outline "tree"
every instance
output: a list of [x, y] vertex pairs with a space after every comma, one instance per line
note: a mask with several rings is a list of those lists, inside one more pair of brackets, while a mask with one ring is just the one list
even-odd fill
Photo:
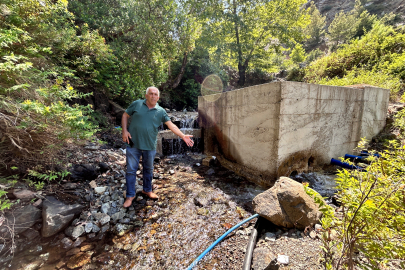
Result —
[[290, 56], [291, 60], [296, 64], [298, 64], [304, 62], [306, 58], [305, 54], [305, 50], [304, 50], [302, 45], [298, 43], [294, 48], [291, 53]]
[[345, 43], [351, 39], [355, 34], [357, 29], [356, 26], [356, 18], [354, 14], [353, 13], [349, 13], [347, 14], [342, 11], [337, 14], [336, 14], [334, 19], [330, 25], [329, 24], [328, 32], [329, 32], [327, 36], [328, 37], [330, 42], [334, 42], [336, 46], [337, 45], [343, 43]]
[[305, 45], [308, 48], [312, 48], [321, 42], [321, 38], [324, 36], [325, 32], [326, 22], [325, 24], [326, 18], [326, 17], [321, 15], [321, 14], [315, 5], [312, 1], [311, 4], [309, 8], [309, 12], [311, 20], [307, 27], [305, 28], [304, 33], [310, 37], [306, 40]]
[[[195, 40], [199, 35], [200, 23], [198, 13], [204, 5], [200, 2], [189, 0], [174, 1], [154, 0], [150, 1], [114, 0], [103, 1], [87, 0], [71, 1], [69, 8], [74, 12], [78, 25], [86, 23], [93, 29], [97, 29], [106, 39], [117, 58], [110, 65], [102, 68], [107, 69], [105, 73], [110, 75], [105, 83], [112, 93], [113, 97], [124, 103], [128, 102], [141, 95], [146, 86], [155, 85], [163, 90], [176, 87], [184, 73], [188, 54], [194, 47]], [[179, 59], [181, 57], [183, 65], [178, 74], [172, 74], [170, 63]]]
[[273, 52], [272, 48], [277, 48], [282, 43], [290, 43], [295, 40], [299, 41], [303, 39], [303, 33], [302, 29], [310, 22], [306, 10], [301, 7], [307, 1], [303, 0], [295, 0], [289, 1], [275, 0], [271, 1], [267, 0], [245, 1], [247, 0], [218, 0], [212, 4], [203, 34], [203, 39], [209, 48], [214, 59], [230, 66], [237, 67], [239, 75], [239, 79], [238, 84], [242, 87], [245, 83], [246, 70], [257, 62], [263, 60]]

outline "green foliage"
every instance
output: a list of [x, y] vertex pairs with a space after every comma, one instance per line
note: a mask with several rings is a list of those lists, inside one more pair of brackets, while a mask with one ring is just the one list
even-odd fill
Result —
[[9, 209], [12, 205], [12, 203], [8, 200], [6, 196], [7, 192], [3, 190], [0, 190], [0, 211], [2, 211], [6, 209]]
[[313, 198], [315, 203], [319, 206], [319, 210], [322, 214], [322, 220], [321, 220], [323, 228], [328, 227], [330, 227], [333, 222], [333, 220], [335, 217], [334, 213], [334, 209], [330, 206], [326, 204], [326, 203], [320, 194], [314, 190], [310, 188], [309, 189], [308, 183], [304, 183], [306, 184], [303, 184], [305, 192], [312, 198]]
[[[62, 180], [70, 174], [70, 172], [66, 171], [57, 172], [55, 171], [49, 170], [43, 173], [36, 171], [38, 170], [42, 170], [41, 166], [37, 166], [36, 168], [28, 170], [28, 174], [30, 177], [29, 179], [25, 179], [28, 183], [29, 185], [34, 187], [37, 190], [41, 190], [44, 188], [45, 184], [57, 180], [60, 182]], [[45, 181], [40, 181], [40, 180], [44, 180]]]
[[[380, 153], [381, 158], [369, 157], [370, 164], [365, 171], [355, 171], [341, 170], [338, 174], [337, 182], [338, 198], [342, 205], [342, 218], [335, 217], [331, 220], [323, 221], [324, 228], [329, 232], [334, 231], [334, 237], [330, 238], [330, 234], [325, 234], [325, 241], [324, 250], [328, 252], [325, 263], [334, 269], [348, 268], [352, 270], [355, 265], [368, 269], [380, 269], [386, 266], [386, 262], [393, 261], [404, 262], [405, 254], [405, 174], [405, 144], [392, 141], [388, 150]], [[358, 251], [368, 262], [360, 262], [356, 256]]]
[[[191, 52], [189, 56], [189, 61], [187, 65], [182, 79], [178, 87], [171, 89], [167, 93], [162, 96], [162, 106], [172, 107], [181, 110], [185, 108], [188, 110], [192, 110], [197, 109], [198, 103], [198, 98], [201, 94], [201, 84], [206, 76], [213, 74], [217, 74], [221, 79], [225, 86], [227, 81], [228, 77], [224, 70], [210, 60], [209, 54], [207, 50], [200, 46], [197, 46], [196, 49]], [[180, 59], [172, 64], [172, 68], [176, 74], [181, 67], [181, 61]]]
[[75, 27], [72, 15], [66, 8], [67, 1], [42, 1], [28, 0], [24, 1], [6, 0], [2, 2], [2, 8], [6, 7], [8, 11], [7, 16], [0, 17], [0, 119], [1, 123], [0, 128], [4, 135], [1, 144], [3, 149], [1, 160], [4, 164], [18, 161], [26, 164], [20, 168], [22, 173], [28, 168], [42, 162], [52, 163], [58, 150], [62, 145], [65, 139], [73, 140], [89, 138], [96, 130], [96, 126], [88, 121], [92, 110], [90, 106], [76, 104], [77, 100], [85, 98], [92, 93], [83, 94], [75, 89], [91, 84], [96, 84], [100, 75], [96, 67], [111, 60], [113, 56], [101, 36], [95, 31], [91, 31], [84, 25], [80, 28]]
[[172, 76], [170, 67], [171, 63], [194, 48], [194, 41], [199, 36], [201, 23], [199, 14], [204, 3], [199, 1], [187, 0], [183, 1], [145, 0], [140, 1], [120, 0], [97, 1], [91, 0], [69, 1], [69, 8], [75, 15], [78, 25], [88, 24], [91, 29], [99, 31], [105, 39], [115, 56], [108, 61], [97, 66], [98, 73], [97, 80], [109, 91], [110, 97], [122, 104], [129, 104], [135, 99], [143, 97], [143, 91], [149, 86], [154, 85], [159, 86]]
[[355, 35], [356, 31], [356, 19], [353, 13], [346, 14], [346, 13], [342, 11], [337, 14], [336, 14], [334, 19], [330, 25], [329, 25], [327, 37], [328, 37], [329, 41], [338, 44], [344, 43], [350, 40]]
[[293, 62], [293, 63], [298, 64], [304, 62], [306, 58], [305, 51], [302, 45], [298, 43], [297, 43], [293, 50], [291, 52], [290, 57]]
[[359, 68], [359, 69], [356, 68], [347, 72], [345, 76], [342, 78], [335, 77], [334, 79], [324, 78], [317, 83], [327, 85], [344, 86], [360, 84], [367, 84], [387, 89], [391, 89], [392, 94], [397, 94], [401, 87], [401, 80], [395, 76], [385, 73], [381, 71], [370, 71], [363, 69]]
[[280, 43], [291, 44], [295, 41], [300, 41], [305, 37], [302, 30], [309, 22], [309, 17], [306, 10], [301, 9], [302, 5], [306, 2], [301, 0], [287, 1], [276, 0], [274, 1], [257, 1], [253, 2], [245, 1], [219, 1], [210, 6], [207, 13], [207, 21], [202, 34], [202, 42], [209, 50], [213, 60], [217, 61], [221, 65], [226, 65], [238, 70], [239, 74], [239, 86], [244, 85], [246, 73], [250, 65], [255, 69], [259, 65], [263, 65], [263, 61], [268, 59], [273, 53], [273, 49], [280, 50]]
[[356, 39], [343, 46], [335, 52], [328, 55], [312, 63], [306, 70], [305, 82], [316, 83], [335, 85], [370, 84], [377, 86], [391, 89], [393, 98], [403, 89], [404, 71], [404, 66], [401, 64], [405, 58], [405, 35], [392, 27], [376, 22], [370, 31], [360, 39]]
[[50, 182], [57, 179], [62, 180], [71, 173], [67, 171], [57, 172], [50, 170], [49, 170], [45, 173], [41, 173], [33, 169], [30, 170], [28, 170], [28, 175], [38, 179], [40, 180], [44, 180]]
[[311, 48], [319, 44], [320, 43], [322, 38], [325, 34], [326, 21], [326, 17], [321, 15], [321, 14], [314, 4], [314, 2], [311, 2], [309, 9], [310, 18], [311, 20], [307, 27], [304, 29], [304, 33], [308, 36], [308, 38], [305, 43], [306, 48]]
[[[0, 175], [0, 187], [1, 185], [0, 194], [0, 211], [2, 211], [6, 209], [9, 209], [13, 204], [8, 199], [6, 195], [8, 193], [4, 190], [1, 190], [4, 188], [12, 187], [17, 181], [19, 177], [17, 174], [13, 174], [15, 175], [6, 176], [6, 177]], [[17, 170], [19, 168], [15, 167], [10, 168], [13, 170]]]
[[321, 57], [325, 55], [325, 53], [321, 51], [321, 50], [317, 48], [318, 49], [312, 50], [307, 54], [307, 56], [305, 61], [308, 65], [309, 64]]

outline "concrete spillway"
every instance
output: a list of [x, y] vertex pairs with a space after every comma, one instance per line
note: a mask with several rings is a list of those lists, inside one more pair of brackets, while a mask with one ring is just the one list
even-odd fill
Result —
[[363, 86], [359, 88], [328, 86], [293, 82], [275, 82], [222, 93], [218, 98], [208, 99], [200, 96], [198, 101], [199, 125], [203, 129], [204, 149], [205, 154], [211, 154], [217, 156], [223, 165], [254, 182], [266, 186], [272, 186], [275, 180], [280, 176], [288, 176], [293, 172], [304, 172], [310, 170], [312, 166], [330, 163], [330, 158], [342, 156], [346, 153], [351, 153], [362, 137], [369, 139], [384, 128], [390, 90], [367, 86]]

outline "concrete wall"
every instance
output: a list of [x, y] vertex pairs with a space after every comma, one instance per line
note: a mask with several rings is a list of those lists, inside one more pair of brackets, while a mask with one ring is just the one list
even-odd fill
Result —
[[380, 131], [385, 126], [385, 117], [388, 105], [389, 90], [366, 86], [361, 88], [338, 87], [292, 82], [275, 82], [222, 93], [216, 101], [209, 101], [203, 97], [199, 97], [199, 107], [200, 125], [203, 129], [204, 144], [205, 152], [217, 156], [223, 165], [259, 184], [270, 187], [279, 176], [289, 176], [293, 171], [300, 172], [307, 171], [311, 166], [328, 163], [332, 157], [336, 158], [352, 151], [362, 136], [369, 139]]

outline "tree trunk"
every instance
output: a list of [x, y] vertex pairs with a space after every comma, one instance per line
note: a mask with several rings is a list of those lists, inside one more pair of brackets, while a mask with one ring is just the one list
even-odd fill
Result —
[[188, 58], [187, 60], [188, 53], [186, 52], [185, 52], [183, 57], [182, 64], [180, 71], [176, 78], [173, 80], [170, 78], [164, 83], [159, 86], [158, 89], [160, 90], [164, 90], [176, 88], [179, 84], [185, 72], [185, 70], [187, 63]]
[[238, 64], [238, 69], [239, 77], [238, 84], [239, 86], [243, 86], [245, 84], [246, 70], [246, 69], [245, 65], [242, 65]]

